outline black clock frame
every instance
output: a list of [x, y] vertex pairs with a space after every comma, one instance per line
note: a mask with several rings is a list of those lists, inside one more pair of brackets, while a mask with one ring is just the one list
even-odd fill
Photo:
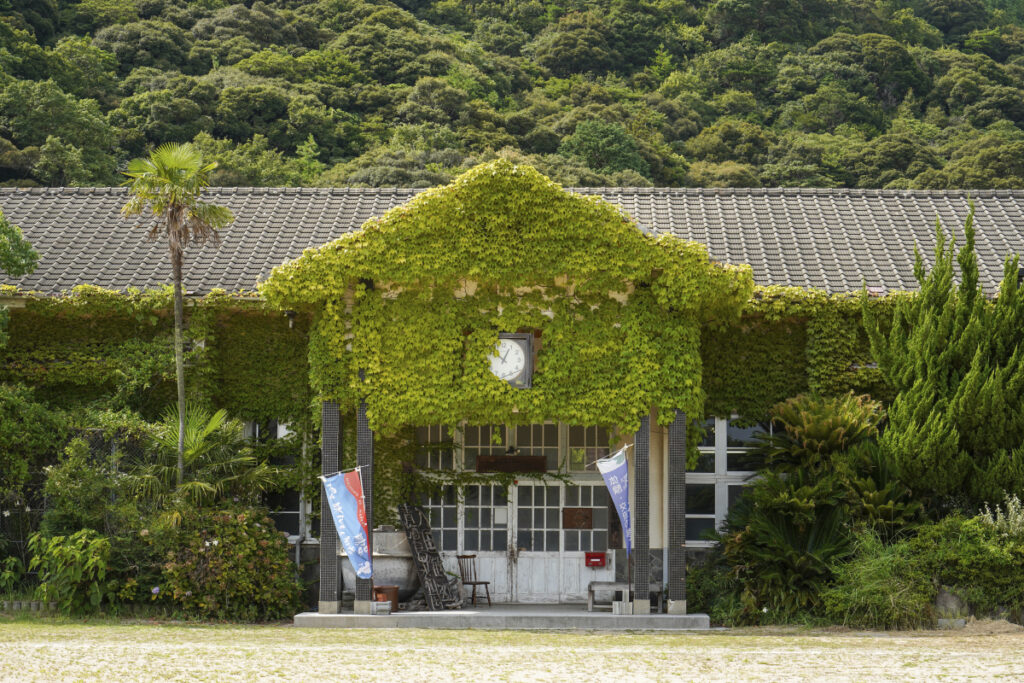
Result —
[[523, 372], [516, 378], [507, 380], [510, 385], [515, 388], [530, 388], [532, 385], [532, 378], [534, 366], [533, 347], [533, 340], [534, 338], [532, 333], [498, 333], [499, 341], [503, 339], [511, 340], [525, 343], [525, 363]]

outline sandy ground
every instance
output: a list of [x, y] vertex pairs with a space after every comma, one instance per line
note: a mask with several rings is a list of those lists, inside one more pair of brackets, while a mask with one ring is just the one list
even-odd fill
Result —
[[0, 622], [0, 681], [103, 680], [114, 682], [144, 680], [305, 680], [381, 680], [398, 682], [464, 680], [560, 681], [703, 680], [905, 680], [1024, 679], [1024, 630], [1004, 622], [979, 622], [957, 632], [864, 633], [838, 630], [750, 629], [679, 635], [643, 633], [297, 629], [287, 626], [201, 626], [146, 624], [88, 624], [51, 621]]

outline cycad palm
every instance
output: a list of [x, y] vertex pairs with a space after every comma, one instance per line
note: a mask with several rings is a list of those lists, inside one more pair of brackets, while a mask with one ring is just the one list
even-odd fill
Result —
[[184, 479], [185, 422], [186, 418], [183, 337], [182, 274], [185, 248], [190, 244], [217, 240], [217, 230], [234, 219], [228, 208], [199, 201], [202, 190], [209, 185], [209, 177], [217, 163], [204, 163], [201, 154], [190, 144], [167, 143], [151, 153], [148, 159], [134, 159], [124, 174], [130, 179], [124, 183], [130, 188], [131, 197], [121, 210], [124, 215], [150, 214], [155, 220], [149, 234], [150, 239], [166, 238], [171, 260], [174, 291], [174, 346], [178, 399], [177, 481], [180, 485]]

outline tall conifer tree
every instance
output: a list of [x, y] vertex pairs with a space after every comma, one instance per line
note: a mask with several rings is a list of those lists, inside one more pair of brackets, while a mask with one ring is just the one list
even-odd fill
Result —
[[[1007, 492], [1024, 493], [1024, 366], [1020, 347], [1024, 337], [1024, 291], [1018, 287], [1018, 257], [1007, 258], [998, 296], [989, 300], [979, 286], [972, 206], [964, 227], [966, 242], [958, 253], [952, 240], [947, 241], [938, 224], [934, 267], [928, 272], [918, 252], [915, 261], [915, 276], [920, 284], [920, 293], [897, 304], [891, 328], [886, 330], [868, 307], [866, 291], [863, 297], [863, 316], [873, 353], [887, 379], [899, 393], [889, 412], [889, 425], [879, 441], [884, 452], [896, 466], [900, 477], [933, 511], [1002, 501]], [[956, 286], [954, 262], [959, 265], [961, 281]]]

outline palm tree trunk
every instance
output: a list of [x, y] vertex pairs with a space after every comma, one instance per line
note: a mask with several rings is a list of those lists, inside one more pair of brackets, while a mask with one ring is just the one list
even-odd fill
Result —
[[174, 289], [174, 351], [176, 371], [177, 397], [179, 422], [177, 456], [177, 485], [181, 485], [184, 478], [184, 447], [186, 412], [185, 401], [186, 393], [185, 388], [183, 338], [183, 306], [182, 279], [183, 254], [181, 250], [172, 247], [171, 254]]

